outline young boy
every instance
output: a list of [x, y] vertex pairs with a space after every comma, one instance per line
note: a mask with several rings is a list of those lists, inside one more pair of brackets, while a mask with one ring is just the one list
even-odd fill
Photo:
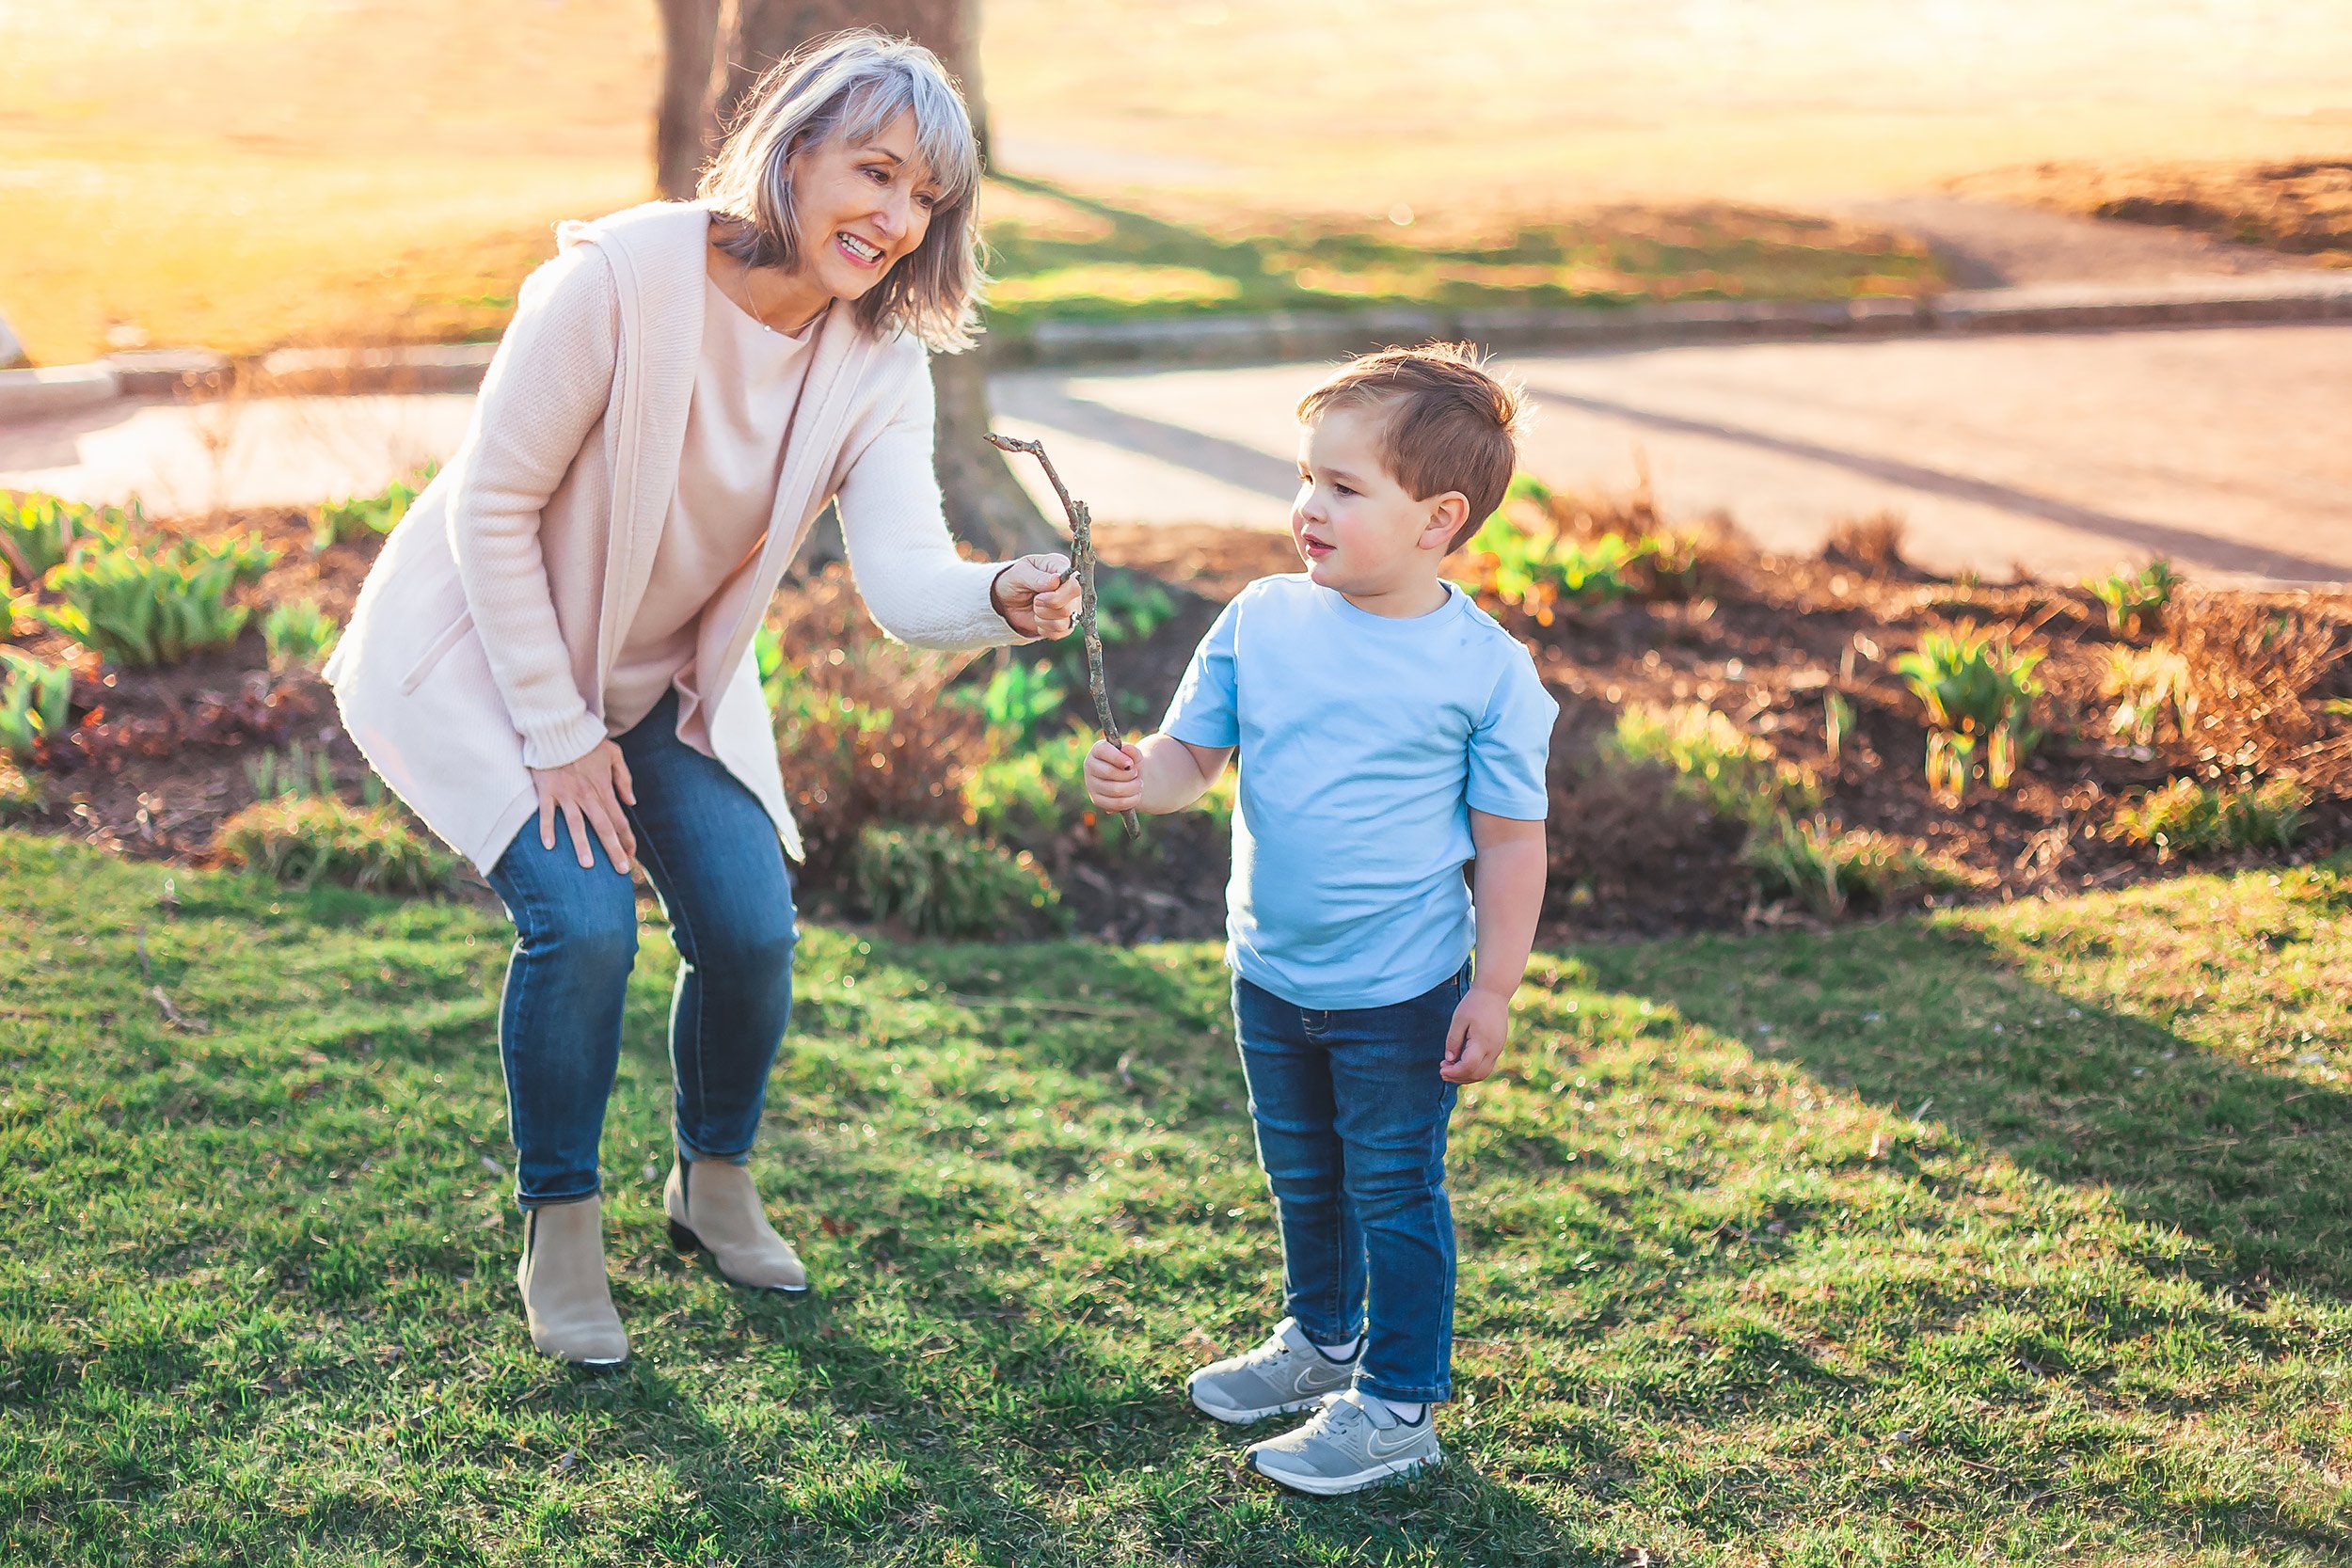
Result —
[[[1440, 574], [1441, 563], [1500, 503], [1514, 468], [1520, 401], [1464, 347], [1435, 345], [1366, 356], [1343, 367], [1301, 402], [1300, 485], [1290, 523], [1306, 572], [1254, 581], [1221, 614], [1200, 646], [1158, 732], [1129, 747], [1098, 743], [1084, 765], [1088, 793], [1100, 809], [1170, 813], [1191, 804], [1241, 752], [1228, 926], [1236, 1026], [1262, 1164], [1276, 1199], [1284, 1252], [1285, 1319], [1260, 1347], [1193, 1373], [1188, 1397], [1204, 1414], [1235, 1424], [1313, 1409], [1304, 1425], [1247, 1450], [1261, 1474], [1309, 1494], [1342, 1495], [1441, 1461], [1429, 1407], [1449, 1398], [1455, 1246], [1442, 1162], [1455, 1088], [1494, 1072], [1533, 939], [1545, 879], [1546, 761], [1556, 710], [1524, 648]], [[1475, 901], [1462, 869], [1474, 861]]]

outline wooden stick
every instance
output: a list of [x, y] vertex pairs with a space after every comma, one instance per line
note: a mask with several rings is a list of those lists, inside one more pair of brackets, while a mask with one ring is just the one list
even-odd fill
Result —
[[[1116, 747], [1120, 745], [1121, 737], [1107, 692], [1096, 613], [1095, 553], [1092, 546], [1089, 513], [1084, 502], [1073, 499], [1040, 441], [1009, 437], [991, 432], [985, 438], [1002, 451], [1029, 453], [1038, 459], [1059, 499], [1069, 520], [1073, 544], [1072, 571], [1077, 575], [1082, 590], [1079, 618], [1087, 658], [1089, 684], [1103, 737]], [[1130, 837], [1140, 836], [1138, 814], [1131, 810], [1120, 813]]]

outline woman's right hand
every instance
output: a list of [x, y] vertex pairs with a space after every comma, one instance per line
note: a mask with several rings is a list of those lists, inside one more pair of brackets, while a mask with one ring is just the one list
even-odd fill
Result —
[[542, 847], [552, 849], [556, 843], [555, 821], [559, 810], [568, 824], [572, 843], [582, 869], [594, 867], [594, 858], [586, 828], [592, 825], [614, 869], [627, 876], [635, 848], [633, 833], [622, 806], [636, 804], [629, 771], [619, 747], [608, 738], [586, 754], [559, 768], [530, 770], [539, 798], [538, 819]]

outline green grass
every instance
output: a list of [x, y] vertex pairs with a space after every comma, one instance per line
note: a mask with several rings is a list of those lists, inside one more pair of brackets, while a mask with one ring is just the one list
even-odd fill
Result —
[[1613, 306], [1663, 298], [1837, 298], [1927, 292], [1942, 282], [1927, 254], [1892, 235], [1826, 219], [1719, 203], [1671, 210], [1613, 209], [1515, 226], [1506, 234], [1464, 230], [1439, 236], [1388, 222], [1313, 218], [1276, 224], [1232, 221], [1219, 233], [1043, 181], [999, 174], [998, 186], [1017, 195], [1009, 214], [988, 224], [993, 275], [987, 315], [992, 332], [1018, 338], [1046, 319], [1150, 317], [1205, 312], [1415, 307]]
[[1337, 1503], [1284, 1497], [1235, 1468], [1244, 1434], [1187, 1416], [1175, 1390], [1190, 1365], [1263, 1332], [1278, 1267], [1212, 947], [888, 945], [829, 928], [806, 932], [794, 1033], [775, 1072], [757, 1174], [820, 1286], [800, 1302], [747, 1297], [666, 1248], [658, 1210], [669, 1091], [658, 1037], [674, 959], [649, 931], [605, 1149], [617, 1294], [638, 1358], [608, 1379], [575, 1376], [530, 1354], [516, 1315], [493, 1008], [507, 934], [492, 913], [127, 863], [49, 839], [0, 836], [0, 1556], [28, 1562], [1050, 1564], [1617, 1563], [1635, 1546], [1675, 1562], [2337, 1561], [2352, 1543], [2345, 1491], [2352, 1357], [2350, 876], [2325, 867], [1843, 930], [1612, 946], [1539, 961], [1506, 1077], [1464, 1096], [1453, 1160], [1463, 1252], [1451, 1465], [1436, 1477]]

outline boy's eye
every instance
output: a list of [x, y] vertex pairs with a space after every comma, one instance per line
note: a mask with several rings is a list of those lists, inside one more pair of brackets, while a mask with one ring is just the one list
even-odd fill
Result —
[[1357, 494], [1354, 490], [1345, 484], [1335, 483], [1333, 486], [1336, 493], [1344, 496]]

